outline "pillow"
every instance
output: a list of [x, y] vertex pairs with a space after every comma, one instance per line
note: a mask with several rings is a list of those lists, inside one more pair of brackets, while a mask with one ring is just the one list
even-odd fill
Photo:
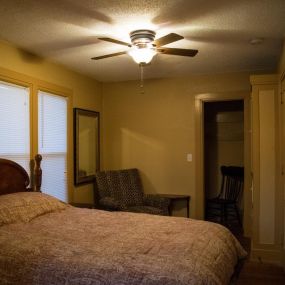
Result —
[[63, 210], [68, 206], [62, 202], [55, 198], [46, 194], [38, 192], [17, 192], [19, 193], [6, 194], [0, 196], [0, 225], [22, 222], [28, 222], [34, 218], [41, 215], [52, 212], [56, 211]]

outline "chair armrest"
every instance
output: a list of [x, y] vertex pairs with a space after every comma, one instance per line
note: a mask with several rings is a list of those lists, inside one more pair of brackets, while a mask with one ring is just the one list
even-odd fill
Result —
[[158, 195], [150, 194], [146, 194], [148, 195], [144, 195], [144, 204], [150, 206], [159, 208], [168, 211], [168, 208], [170, 204], [170, 199], [165, 197], [162, 197]]
[[114, 211], [120, 211], [125, 210], [124, 204], [123, 206], [119, 201], [118, 201], [111, 197], [105, 197], [99, 200], [100, 207], [101, 205], [104, 209]]

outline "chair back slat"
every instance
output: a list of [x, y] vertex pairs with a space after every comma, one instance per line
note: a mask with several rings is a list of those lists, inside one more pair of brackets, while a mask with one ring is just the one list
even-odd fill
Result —
[[220, 198], [231, 201], [238, 201], [238, 199], [243, 190], [244, 174], [244, 169], [243, 167], [231, 166], [221, 166], [222, 178], [221, 191], [219, 197]]

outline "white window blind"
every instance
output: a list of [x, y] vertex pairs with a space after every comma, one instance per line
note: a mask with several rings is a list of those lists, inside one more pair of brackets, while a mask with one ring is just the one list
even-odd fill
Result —
[[38, 124], [39, 128], [38, 137], [38, 149], [43, 158], [41, 166], [43, 172], [41, 191], [68, 203], [67, 178], [67, 99], [64, 97], [40, 91], [38, 95]]
[[30, 172], [29, 166], [30, 158], [30, 126], [29, 103], [29, 95], [30, 91], [29, 88], [3, 82], [0, 81], [0, 157], [12, 160], [22, 165], [29, 174]]

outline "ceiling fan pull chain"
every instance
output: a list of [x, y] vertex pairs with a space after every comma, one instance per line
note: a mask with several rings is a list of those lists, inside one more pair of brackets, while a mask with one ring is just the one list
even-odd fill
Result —
[[143, 64], [141, 64], [139, 65], [140, 69], [140, 82], [141, 94], [144, 94], [144, 86], [143, 71]]

